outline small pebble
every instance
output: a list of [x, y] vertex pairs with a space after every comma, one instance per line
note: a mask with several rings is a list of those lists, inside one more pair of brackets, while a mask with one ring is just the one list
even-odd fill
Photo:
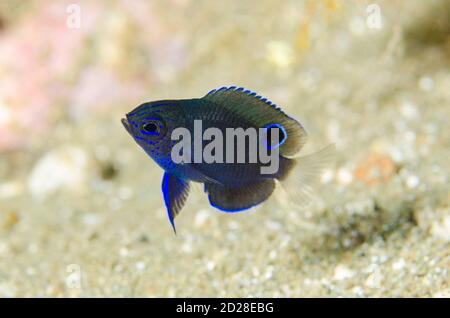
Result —
[[325, 169], [321, 176], [321, 183], [326, 184], [332, 182], [334, 180], [335, 174], [333, 170], [331, 169]]
[[386, 154], [378, 153], [372, 153], [361, 161], [355, 170], [355, 175], [356, 179], [368, 185], [374, 185], [387, 182], [393, 177], [396, 172], [396, 166], [394, 162], [390, 156]]
[[0, 185], [0, 198], [7, 199], [18, 196], [19, 195], [23, 193], [24, 188], [22, 183], [14, 181], [8, 181], [10, 182], [5, 182], [1, 184]]
[[418, 177], [414, 175], [411, 175], [407, 177], [406, 182], [407, 187], [411, 189], [416, 188], [419, 184], [419, 179]]
[[400, 110], [402, 115], [406, 118], [410, 120], [414, 120], [419, 118], [420, 116], [418, 109], [416, 105], [410, 102], [405, 102], [401, 104]]
[[272, 41], [267, 44], [266, 53], [267, 60], [275, 66], [279, 68], [284, 69], [288, 68], [293, 62], [294, 57], [294, 53], [291, 47], [287, 43], [279, 41]]
[[81, 189], [82, 185], [86, 178], [88, 159], [87, 154], [81, 148], [67, 145], [48, 152], [42, 156], [34, 166], [28, 180], [28, 188], [34, 198], [43, 198], [53, 193], [59, 189], [65, 188], [73, 190]]
[[405, 259], [401, 258], [399, 259], [392, 264], [392, 269], [398, 271], [398, 270], [402, 270], [406, 265]]
[[365, 282], [365, 285], [370, 288], [378, 288], [382, 285], [381, 284], [383, 277], [379, 271], [376, 271], [369, 275]]
[[137, 262], [136, 265], [135, 264], [137, 270], [140, 271], [144, 271], [146, 267], [146, 266], [145, 262], [141, 261], [139, 262]]
[[83, 223], [90, 226], [94, 226], [100, 224], [102, 220], [102, 219], [99, 215], [92, 213], [88, 213], [83, 216]]
[[421, 90], [427, 92], [431, 91], [434, 87], [434, 82], [432, 78], [427, 76], [422, 76], [419, 80], [419, 86]]
[[342, 264], [339, 264], [335, 269], [333, 278], [336, 280], [345, 280], [350, 278], [354, 276], [354, 272], [349, 268], [346, 266]]
[[129, 187], [121, 187], [119, 190], [119, 191], [118, 195], [121, 200], [128, 200], [132, 198], [133, 196], [133, 190]]
[[196, 214], [194, 221], [195, 226], [197, 227], [201, 227], [205, 225], [210, 216], [210, 211], [205, 209], [200, 209]]
[[363, 296], [364, 294], [364, 289], [360, 286], [356, 286], [352, 288], [352, 292], [358, 296]]
[[444, 241], [449, 242], [450, 242], [450, 215], [444, 215], [438, 220], [434, 221], [431, 228], [431, 232], [434, 236], [444, 240]]
[[340, 168], [337, 173], [337, 180], [340, 184], [345, 185], [346, 185], [350, 184], [353, 180], [353, 176], [352, 172], [348, 169], [344, 168]]
[[358, 16], [359, 17], [355, 17], [350, 20], [349, 27], [350, 31], [353, 35], [360, 36], [364, 34], [366, 30], [366, 26], [365, 22], [363, 18]]
[[215, 262], [211, 261], [207, 261], [206, 265], [206, 269], [209, 271], [213, 271], [216, 265]]
[[129, 254], [129, 250], [127, 248], [123, 247], [121, 249], [120, 247], [119, 254], [122, 257], [127, 257]]

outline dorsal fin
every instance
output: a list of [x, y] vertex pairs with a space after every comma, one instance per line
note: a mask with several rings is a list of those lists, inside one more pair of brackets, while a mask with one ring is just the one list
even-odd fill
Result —
[[232, 112], [244, 118], [259, 128], [263, 128], [271, 124], [278, 124], [283, 126], [287, 134], [286, 142], [280, 148], [280, 154], [287, 156], [295, 156], [307, 141], [307, 133], [299, 122], [285, 114], [282, 110], [273, 103], [265, 98], [241, 87], [232, 86], [230, 87], [224, 87], [210, 91], [203, 99], [218, 104]]

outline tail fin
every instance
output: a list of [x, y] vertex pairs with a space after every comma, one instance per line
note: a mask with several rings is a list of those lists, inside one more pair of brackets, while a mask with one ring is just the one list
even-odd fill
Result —
[[295, 168], [297, 164], [297, 160], [280, 156], [280, 165], [277, 175], [276, 173], [276, 178], [278, 181], [282, 181], [287, 179], [290, 174], [291, 174], [293, 169]]
[[289, 202], [299, 206], [304, 206], [315, 197], [315, 191], [318, 187], [321, 177], [323, 171], [333, 160], [335, 152], [335, 145], [331, 144], [312, 154], [294, 159], [287, 159], [289, 160], [287, 165], [291, 168], [295, 166], [295, 169], [286, 169], [291, 171], [279, 178], [281, 187], [288, 196]]

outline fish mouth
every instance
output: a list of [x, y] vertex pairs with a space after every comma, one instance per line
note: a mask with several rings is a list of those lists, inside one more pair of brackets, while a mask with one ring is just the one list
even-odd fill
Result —
[[126, 118], [122, 118], [121, 121], [124, 127], [131, 136], [132, 134], [132, 132], [131, 127], [129, 122]]

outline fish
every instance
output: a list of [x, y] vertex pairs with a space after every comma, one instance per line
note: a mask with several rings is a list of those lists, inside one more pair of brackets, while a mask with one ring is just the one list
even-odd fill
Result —
[[[212, 90], [201, 98], [151, 101], [143, 103], [128, 113], [121, 120], [124, 127], [134, 140], [164, 171], [161, 187], [168, 218], [175, 233], [176, 229], [174, 221], [184, 207], [193, 182], [202, 184], [211, 206], [221, 211], [231, 213], [244, 211], [262, 204], [272, 195], [276, 187], [284, 182], [301, 161], [296, 157], [307, 141], [307, 132], [301, 123], [287, 114], [278, 106], [266, 98], [242, 87], [230, 86]], [[174, 138], [174, 133], [181, 128], [193, 134], [199, 129], [203, 138], [207, 129], [214, 128], [216, 132], [227, 133], [229, 129], [242, 129], [246, 132], [249, 128], [266, 134], [258, 134], [256, 142], [260, 145], [264, 144], [266, 148], [257, 148], [256, 160], [251, 161], [248, 152], [250, 142], [245, 145], [245, 160], [237, 160], [240, 152], [236, 144], [228, 149], [223, 141], [215, 150], [215, 155], [222, 151], [226, 157], [232, 152], [229, 159], [210, 162], [192, 160], [174, 160], [173, 150], [179, 145], [180, 139]], [[328, 150], [308, 156], [305, 165], [301, 167], [306, 180], [310, 178], [315, 166]], [[259, 157], [264, 152], [276, 160], [278, 165], [276, 171], [264, 174], [262, 168], [268, 164]], [[195, 150], [195, 141], [182, 150], [184, 156], [188, 154], [190, 159]], [[200, 144], [205, 150], [210, 140], [201, 140]], [[295, 181], [301, 184], [302, 178]], [[197, 127], [200, 121], [201, 127]]]

